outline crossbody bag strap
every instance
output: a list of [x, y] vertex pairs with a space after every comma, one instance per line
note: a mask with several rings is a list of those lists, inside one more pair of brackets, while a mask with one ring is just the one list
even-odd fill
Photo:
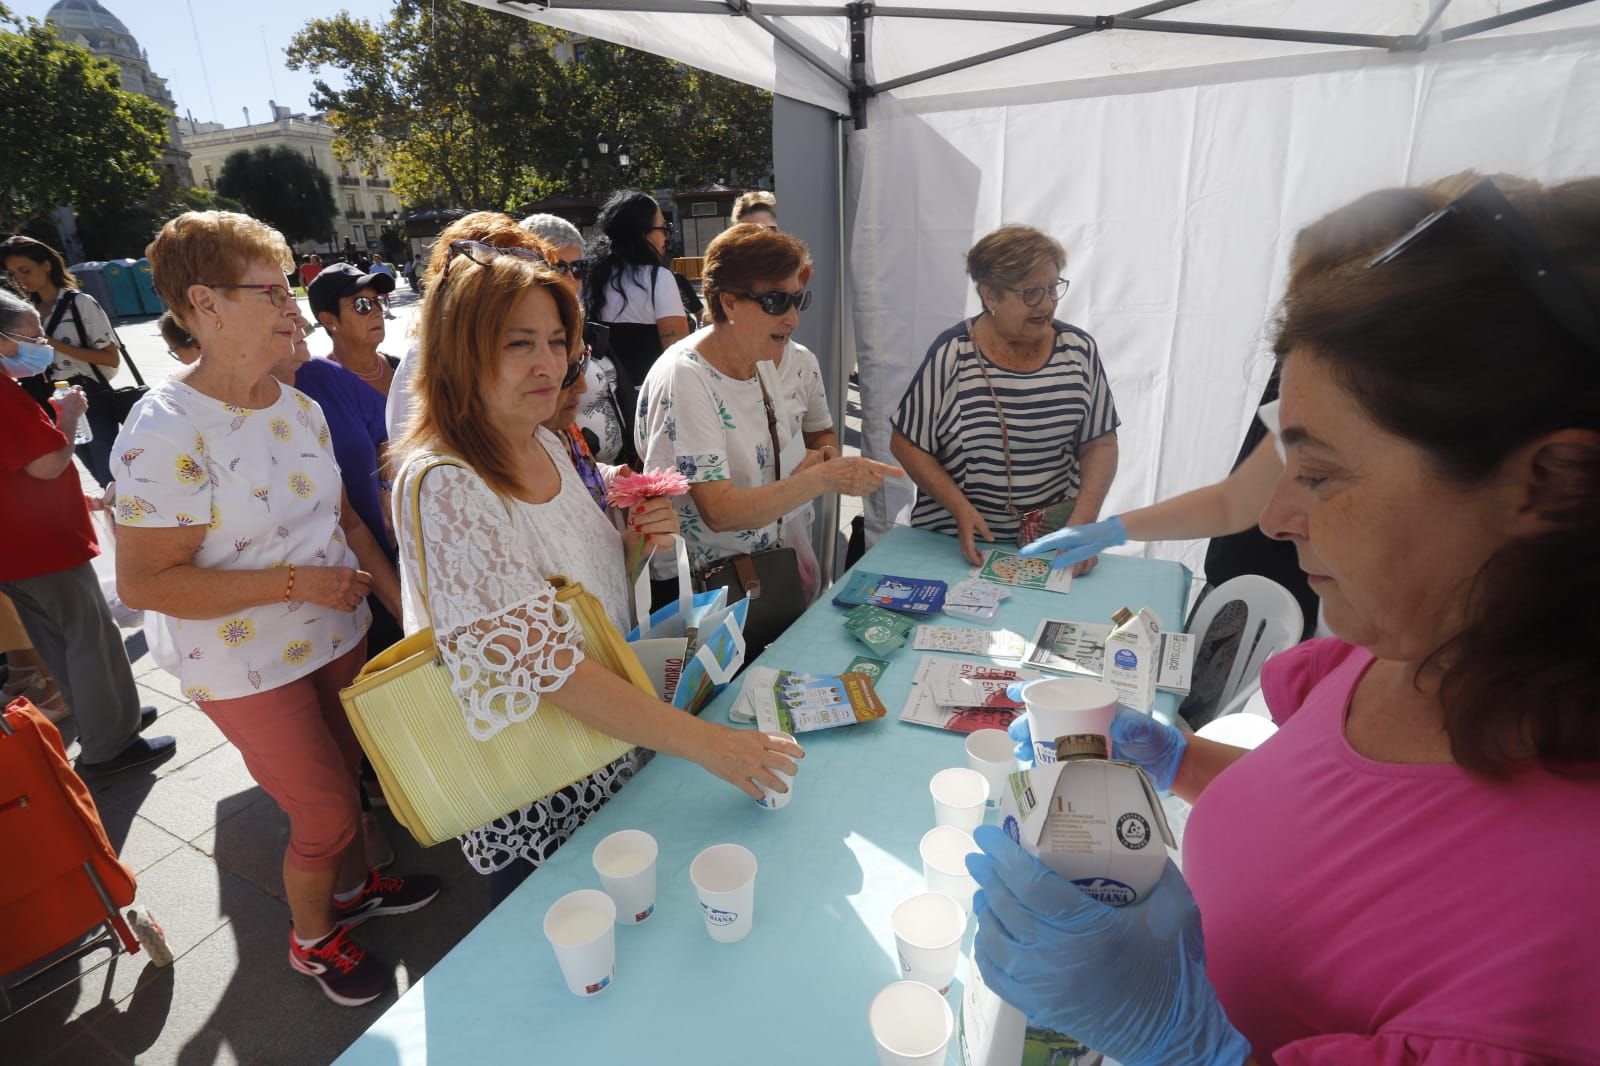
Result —
[[[72, 316], [80, 347], [89, 348], [86, 333], [76, 299], [76, 290], [64, 290], [61, 297], [67, 300], [67, 306]], [[97, 364], [83, 360], [88, 365], [95, 376], [105, 388], [111, 389], [109, 380]]]
[[976, 318], [967, 320], [967, 327], [979, 368], [995, 409], [1000, 429], [1007, 486], [1006, 511], [1014, 517], [1020, 513], [1013, 500], [1013, 479], [1008, 430], [1005, 413], [987, 371], [986, 358], [982, 352], [976, 334]]
[[779, 443], [776, 409], [761, 372], [761, 364], [757, 363], [756, 378], [761, 392], [763, 405], [773, 451], [775, 482], [782, 480], [781, 461], [781, 451]]

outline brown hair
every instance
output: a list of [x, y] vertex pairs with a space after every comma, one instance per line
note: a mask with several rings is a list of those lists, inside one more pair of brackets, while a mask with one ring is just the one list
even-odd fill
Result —
[[245, 214], [222, 211], [188, 212], [169, 220], [145, 250], [151, 265], [153, 286], [174, 317], [192, 336], [195, 332], [186, 316], [191, 309], [188, 291], [192, 285], [235, 284], [243, 277], [253, 262], [268, 261], [283, 271], [293, 270], [294, 258], [283, 236], [271, 226]]
[[781, 282], [799, 271], [810, 258], [805, 243], [791, 235], [750, 224], [738, 224], [720, 233], [706, 249], [702, 281], [704, 298], [714, 321], [721, 322], [728, 318], [719, 297], [749, 291], [753, 284]]
[[1014, 286], [1045, 262], [1053, 263], [1057, 271], [1063, 270], [1067, 261], [1066, 251], [1060, 242], [1031, 226], [1011, 224], [996, 229], [979, 240], [966, 254], [966, 271], [975, 284], [1001, 287]]
[[735, 201], [731, 213], [731, 218], [734, 223], [740, 223], [749, 211], [765, 211], [777, 216], [777, 202], [774, 193], [762, 190], [752, 190], [743, 194]]
[[0, 267], [7, 258], [22, 257], [48, 266], [51, 283], [60, 289], [78, 289], [78, 279], [71, 273], [61, 253], [44, 242], [19, 234], [0, 242]]
[[198, 342], [177, 320], [170, 309], [162, 313], [158, 320], [158, 327], [162, 336], [168, 345], [173, 350], [198, 347]]
[[[1540, 532], [1508, 540], [1495, 551], [1469, 584], [1462, 629], [1431, 656], [1443, 673], [1441, 693], [1454, 760], [1488, 777], [1504, 775], [1517, 752], [1529, 749], [1546, 769], [1591, 773], [1600, 756], [1600, 678], [1591, 641], [1600, 630], [1600, 561], [1593, 548], [1600, 540], [1600, 354], [1587, 349], [1550, 315], [1471, 220], [1448, 215], [1395, 259], [1370, 269], [1365, 255], [1308, 280], [1288, 296], [1275, 347], [1280, 361], [1293, 352], [1326, 365], [1372, 421], [1423, 450], [1439, 477], [1467, 487], [1487, 481], [1514, 451], [1558, 430], [1578, 427], [1598, 434], [1585, 443], [1546, 443], [1533, 458], [1532, 507], [1545, 526]], [[1507, 183], [1501, 190], [1532, 227], [1551, 258], [1572, 272], [1593, 308], [1600, 296], [1600, 179], [1585, 179], [1546, 189], [1530, 182]], [[1424, 192], [1411, 212], [1414, 223], [1431, 211], [1437, 196]]]
[[581, 344], [583, 323], [577, 300], [560, 276], [543, 264], [506, 254], [483, 266], [459, 255], [440, 271], [434, 284], [428, 286], [420, 317], [416, 397], [410, 423], [398, 448], [402, 454], [428, 448], [440, 448], [463, 458], [496, 493], [513, 494], [518, 485], [511, 448], [489, 423], [483, 391], [496, 381], [508, 320], [514, 303], [528, 288], [543, 287], [554, 299], [571, 345]]
[[450, 257], [449, 247], [452, 242], [459, 240], [472, 240], [500, 247], [523, 247], [536, 251], [549, 260], [557, 250], [535, 234], [524, 228], [511, 215], [495, 211], [478, 211], [466, 215], [447, 226], [435, 240], [430, 249], [427, 263], [423, 271], [424, 287], [430, 287], [441, 274]]

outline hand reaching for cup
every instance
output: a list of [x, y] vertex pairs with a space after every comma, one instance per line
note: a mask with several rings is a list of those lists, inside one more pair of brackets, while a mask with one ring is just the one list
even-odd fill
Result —
[[797, 773], [797, 761], [806, 755], [799, 744], [784, 736], [736, 729], [714, 724], [710, 742], [697, 760], [708, 771], [736, 786], [758, 802], [763, 799], [762, 786], [779, 793], [787, 791], [787, 787], [775, 774], [779, 772], [792, 776]]

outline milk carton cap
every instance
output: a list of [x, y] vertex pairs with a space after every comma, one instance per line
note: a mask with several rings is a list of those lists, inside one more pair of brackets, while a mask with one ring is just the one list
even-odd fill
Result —
[[1056, 754], [1058, 762], [1073, 758], [1107, 758], [1108, 754], [1106, 738], [1099, 734], [1078, 734], [1056, 738]]
[[1135, 616], [1129, 607], [1124, 606], [1112, 615], [1112, 620], [1115, 626], [1122, 626]]

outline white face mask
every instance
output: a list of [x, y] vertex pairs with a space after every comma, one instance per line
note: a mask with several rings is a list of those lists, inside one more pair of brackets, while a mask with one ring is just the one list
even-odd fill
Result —
[[0, 367], [10, 376], [17, 379], [29, 377], [41, 373], [50, 367], [54, 360], [54, 350], [48, 345], [35, 340], [22, 339], [6, 334], [8, 338], [17, 341], [17, 353], [10, 357], [0, 356]]

